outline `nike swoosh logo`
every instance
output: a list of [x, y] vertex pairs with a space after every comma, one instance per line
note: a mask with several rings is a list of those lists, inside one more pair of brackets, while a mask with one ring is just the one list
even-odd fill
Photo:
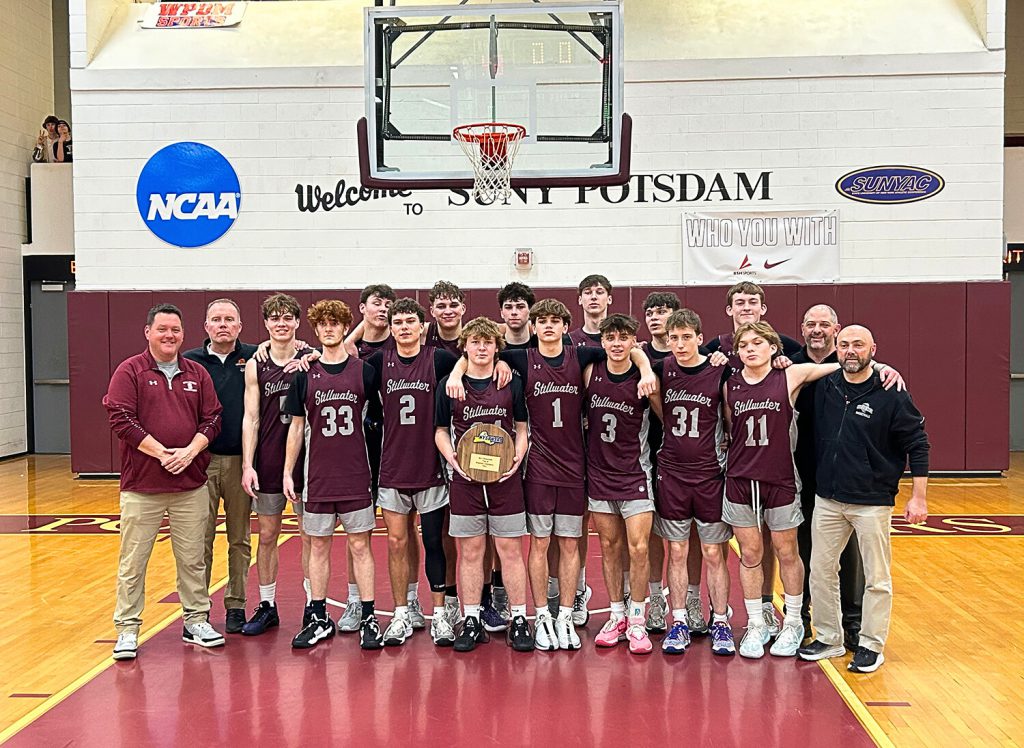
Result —
[[788, 258], [778, 262], [773, 263], [765, 260], [764, 267], [766, 269], [771, 269], [788, 261], [793, 258]]

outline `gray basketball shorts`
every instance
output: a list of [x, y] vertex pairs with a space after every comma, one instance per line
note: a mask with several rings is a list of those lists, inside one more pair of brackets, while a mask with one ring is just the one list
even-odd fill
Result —
[[449, 494], [446, 484], [415, 491], [384, 487], [380, 487], [378, 493], [378, 505], [381, 509], [401, 514], [410, 514], [413, 510], [423, 515], [449, 505]]
[[553, 534], [560, 537], [581, 537], [583, 533], [583, 515], [587, 505], [587, 500], [583, 486], [555, 486], [527, 481], [523, 484], [527, 514], [527, 525], [531, 535], [537, 537], [549, 537]]
[[653, 499], [640, 499], [617, 501], [608, 501], [588, 498], [589, 512], [617, 515], [625, 519], [647, 512], [653, 513], [655, 508]]
[[307, 535], [318, 537], [327, 537], [333, 535], [339, 523], [345, 533], [354, 534], [372, 531], [376, 523], [375, 511], [372, 505], [367, 506], [353, 511], [320, 513], [312, 510], [311, 505], [307, 504], [302, 515], [302, 526]]
[[[252, 503], [253, 511], [258, 515], [275, 515], [283, 513], [288, 501], [283, 493], [264, 493], [257, 491], [256, 496]], [[296, 502], [297, 507], [301, 502]]]
[[680, 542], [690, 539], [692, 526], [695, 522], [700, 543], [709, 544], [717, 544], [726, 542], [731, 539], [733, 534], [731, 526], [724, 521], [714, 522], [705, 522], [701, 520], [692, 518], [677, 520], [666, 519], [656, 515], [654, 519], [653, 532], [665, 540], [672, 542]]
[[773, 531], [779, 532], [796, 528], [803, 522], [803, 517], [799, 493], [790, 487], [780, 486], [742, 478], [726, 478], [726, 494], [723, 502], [722, 517], [723, 521], [734, 527], [758, 527], [763, 524]]
[[449, 535], [454, 538], [465, 537], [476, 537], [486, 535], [501, 538], [518, 538], [527, 534], [526, 512], [521, 512], [517, 514], [503, 515], [480, 514], [476, 515], [461, 515], [451, 514], [449, 520]]

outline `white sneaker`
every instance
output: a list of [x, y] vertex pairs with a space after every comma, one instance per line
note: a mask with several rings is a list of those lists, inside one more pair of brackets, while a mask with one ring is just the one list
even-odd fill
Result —
[[362, 618], [362, 605], [360, 600], [355, 601], [349, 600], [342, 615], [338, 618], [337, 627], [339, 632], [351, 633], [359, 631]]
[[401, 646], [413, 633], [413, 628], [408, 616], [399, 615], [395, 615], [383, 635], [383, 643], [387, 646]]
[[407, 601], [409, 621], [413, 629], [422, 629], [426, 627], [426, 619], [423, 613], [421, 604], [418, 598], [412, 598]]
[[565, 650], [577, 650], [581, 648], [581, 641], [575, 630], [575, 626], [571, 613], [564, 615], [561, 612], [554, 622], [554, 626], [558, 642], [558, 648]]
[[441, 647], [450, 647], [454, 645], [455, 639], [455, 633], [446, 615], [435, 613], [431, 621], [430, 633], [435, 645]]
[[225, 642], [224, 637], [218, 632], [213, 627], [208, 621], [201, 621], [193, 623], [185, 623], [183, 631], [183, 641], [205, 647], [210, 648], [223, 646]]
[[118, 660], [124, 660], [135, 659], [137, 655], [138, 643], [138, 638], [137, 633], [129, 631], [124, 631], [118, 634], [117, 641], [113, 649], [113, 659]]
[[703, 635], [707, 633], [709, 629], [709, 624], [703, 613], [701, 601], [699, 595], [687, 595], [685, 606], [686, 612], [686, 622], [691, 635]]
[[779, 635], [781, 630], [781, 625], [776, 613], [774, 605], [770, 604], [762, 604], [762, 615], [765, 627], [768, 629], [769, 636], [773, 638]]
[[590, 614], [587, 606], [593, 594], [592, 588], [587, 584], [583, 592], [577, 591], [574, 597], [572, 616], [572, 621], [575, 626], [586, 626]]
[[545, 608], [537, 612], [535, 627], [535, 639], [534, 643], [535, 649], [545, 651], [557, 651], [559, 648], [559, 643], [557, 635], [555, 631], [554, 622], [548, 610]]
[[770, 649], [770, 654], [774, 656], [787, 657], [791, 657], [795, 656], [803, 640], [804, 634], [804, 629], [802, 622], [792, 623], [784, 622], [782, 629]]
[[748, 627], [741, 641], [739, 649], [740, 655], [747, 658], [758, 659], [764, 656], [764, 648], [770, 641], [771, 637], [766, 626], [760, 625], [753, 625]]
[[459, 598], [456, 598], [455, 601], [450, 603], [446, 599], [444, 607], [444, 615], [447, 620], [450, 627], [453, 631], [462, 623], [463, 617], [461, 611], [461, 602]]

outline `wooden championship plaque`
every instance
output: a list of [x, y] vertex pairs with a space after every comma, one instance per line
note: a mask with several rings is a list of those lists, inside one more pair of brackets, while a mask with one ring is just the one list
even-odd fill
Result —
[[515, 449], [514, 438], [501, 427], [492, 423], [477, 423], [472, 426], [460, 437], [456, 449], [456, 459], [461, 468], [474, 482], [491, 483], [498, 481], [512, 466], [515, 460]]

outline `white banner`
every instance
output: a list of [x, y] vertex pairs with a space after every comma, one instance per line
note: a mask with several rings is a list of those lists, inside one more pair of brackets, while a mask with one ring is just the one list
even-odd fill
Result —
[[682, 216], [683, 254], [683, 285], [728, 284], [749, 280], [758, 283], [833, 282], [839, 280], [839, 210], [826, 211], [777, 211], [730, 213], [685, 212]]
[[239, 24], [245, 11], [246, 2], [165, 2], [155, 3], [145, 10], [141, 24], [143, 28], [206, 28], [229, 27]]

